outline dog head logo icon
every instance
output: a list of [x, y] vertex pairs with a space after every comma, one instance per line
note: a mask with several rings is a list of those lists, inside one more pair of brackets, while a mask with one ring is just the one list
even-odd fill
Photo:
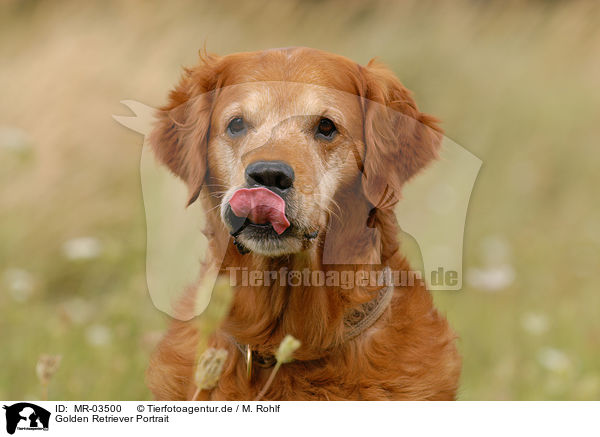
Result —
[[6, 429], [9, 434], [14, 434], [16, 430], [48, 430], [51, 413], [45, 409], [34, 404], [25, 402], [21, 402], [8, 406], [2, 406], [6, 411]]

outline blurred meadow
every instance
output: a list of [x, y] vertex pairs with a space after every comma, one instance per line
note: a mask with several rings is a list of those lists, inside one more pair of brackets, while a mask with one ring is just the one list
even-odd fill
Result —
[[63, 356], [49, 389], [50, 400], [138, 400], [151, 398], [143, 379], [150, 352], [166, 326], [167, 317], [152, 306], [145, 283], [145, 220], [138, 168], [143, 137], [117, 124], [110, 115], [129, 113], [118, 101], [131, 98], [158, 107], [179, 77], [181, 66], [195, 64], [200, 47], [219, 54], [296, 45], [315, 47], [342, 54], [364, 64], [376, 56], [389, 65], [414, 94], [421, 109], [442, 119], [447, 136], [484, 161], [470, 201], [464, 240], [465, 287], [459, 292], [435, 292], [435, 300], [459, 334], [464, 366], [459, 397], [463, 400], [600, 400], [600, 214], [600, 25], [600, 2], [519, 1], [388, 1], [363, 3], [356, 1], [304, 1], [57, 2], [2, 0], [0, 8], [0, 399], [39, 399], [44, 391], [36, 375], [36, 364], [42, 353]]

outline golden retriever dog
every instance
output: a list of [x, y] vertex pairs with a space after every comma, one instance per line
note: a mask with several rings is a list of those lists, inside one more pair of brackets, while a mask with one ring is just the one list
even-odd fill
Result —
[[[149, 139], [157, 158], [189, 186], [189, 203], [201, 202], [207, 214], [206, 232], [213, 252], [222, 254], [221, 273], [229, 278], [232, 272], [303, 272], [310, 278], [328, 278], [304, 283], [277, 280], [252, 283], [237, 277], [231, 308], [219, 329], [208, 339], [202, 339], [194, 321], [175, 320], [153, 355], [147, 376], [150, 389], [158, 400], [254, 400], [271, 374], [277, 347], [288, 333], [302, 342], [291, 362], [283, 365], [262, 398], [269, 400], [453, 400], [456, 396], [461, 364], [455, 344], [456, 337], [445, 319], [435, 310], [431, 296], [420, 280], [410, 284], [389, 284], [389, 272], [408, 272], [410, 268], [399, 248], [400, 229], [394, 212], [403, 184], [435, 158], [443, 135], [434, 118], [419, 111], [410, 93], [388, 68], [373, 60], [364, 67], [344, 57], [311, 48], [285, 48], [224, 56], [202, 55], [198, 66], [186, 68], [178, 85], [170, 92]], [[215, 388], [197, 393], [193, 377], [200, 340], [229, 352], [219, 380]], [[353, 272], [358, 279], [349, 288], [335, 279]], [[377, 275], [376, 283], [363, 279]]]

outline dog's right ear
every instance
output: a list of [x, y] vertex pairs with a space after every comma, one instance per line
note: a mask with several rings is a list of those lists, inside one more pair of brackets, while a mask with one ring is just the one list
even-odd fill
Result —
[[217, 82], [217, 65], [220, 58], [210, 55], [201, 55], [201, 62], [199, 66], [185, 69], [179, 83], [169, 94], [169, 101], [165, 106], [161, 107], [156, 115], [157, 120], [151, 133], [149, 139], [152, 148], [158, 159], [187, 184], [189, 191], [188, 205], [194, 202], [200, 194], [204, 181], [206, 170], [208, 136], [210, 129], [210, 120]]

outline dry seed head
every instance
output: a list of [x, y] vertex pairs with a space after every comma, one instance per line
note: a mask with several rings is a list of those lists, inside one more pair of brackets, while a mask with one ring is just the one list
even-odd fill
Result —
[[43, 385], [47, 385], [51, 379], [58, 369], [62, 358], [62, 356], [58, 355], [54, 355], [42, 354], [39, 359], [36, 365], [36, 374], [40, 381]]
[[196, 367], [195, 378], [196, 387], [200, 390], [206, 390], [214, 388], [217, 384], [223, 369], [224, 364], [229, 353], [224, 349], [207, 348], [200, 356]]
[[282, 364], [287, 363], [293, 360], [292, 356], [295, 351], [301, 346], [301, 342], [292, 336], [290, 335], [286, 335], [280, 344], [278, 349], [276, 355], [277, 362]]

